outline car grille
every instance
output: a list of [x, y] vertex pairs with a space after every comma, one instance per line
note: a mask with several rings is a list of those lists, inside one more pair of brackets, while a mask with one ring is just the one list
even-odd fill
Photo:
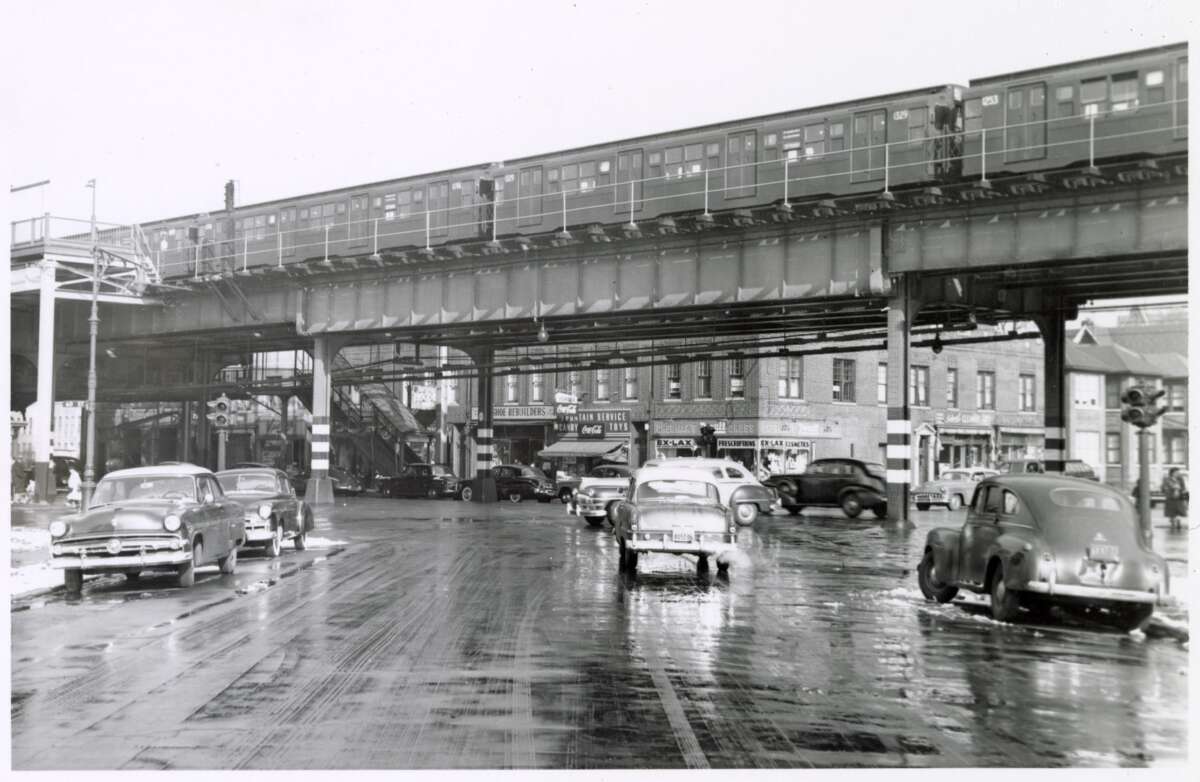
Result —
[[[94, 556], [115, 556], [169, 550], [177, 550], [182, 547], [182, 540], [177, 535], [153, 535], [149, 536], [126, 537], [112, 536], [99, 537], [95, 536], [52, 543], [52, 549], [56, 554]], [[114, 540], [120, 541], [120, 549], [115, 552], [108, 550], [109, 543]]]

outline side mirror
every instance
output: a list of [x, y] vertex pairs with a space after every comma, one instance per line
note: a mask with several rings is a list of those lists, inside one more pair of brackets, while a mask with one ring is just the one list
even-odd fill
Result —
[[203, 502], [206, 504], [211, 503], [215, 501], [214, 495], [210, 492], [206, 492], [203, 498]]

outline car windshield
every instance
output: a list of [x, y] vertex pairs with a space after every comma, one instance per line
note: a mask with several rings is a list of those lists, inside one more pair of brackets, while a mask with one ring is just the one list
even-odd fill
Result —
[[1065, 508], [1113, 513], [1119, 513], [1123, 510], [1120, 501], [1114, 496], [1107, 493], [1074, 488], [1057, 488], [1050, 491], [1049, 496], [1054, 504]]
[[93, 506], [134, 499], [176, 499], [195, 500], [195, 480], [190, 476], [126, 476], [113, 478], [107, 477], [101, 480], [97, 486], [91, 502]]
[[526, 466], [520, 469], [520, 473], [522, 477], [526, 477], [533, 478], [544, 481], [549, 481], [549, 478], [538, 468]]
[[863, 465], [867, 473], [879, 477], [886, 477], [886, 471], [883, 465], [879, 463], [872, 463], [868, 462]]
[[719, 492], [715, 485], [701, 481], [685, 480], [670, 480], [651, 480], [637, 486], [635, 502], [654, 501], [671, 501], [704, 499], [719, 501]]
[[435, 465], [432, 465], [430, 469], [430, 473], [435, 476], [448, 476], [452, 474], [445, 466], [439, 464]]
[[228, 493], [259, 493], [274, 494], [278, 492], [278, 485], [274, 473], [264, 472], [258, 473], [246, 473], [218, 475], [218, 480], [223, 490]]
[[948, 471], [941, 474], [941, 479], [947, 481], [962, 481], [967, 480], [968, 476], [967, 472], [955, 471]]

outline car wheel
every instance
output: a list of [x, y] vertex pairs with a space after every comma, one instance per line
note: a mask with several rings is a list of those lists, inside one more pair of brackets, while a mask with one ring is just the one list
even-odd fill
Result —
[[1127, 633], [1140, 628], [1149, 620], [1153, 612], [1153, 606], [1149, 605], [1135, 605], [1137, 606], [1122, 607], [1114, 610], [1116, 621], [1116, 626]]
[[510, 491], [508, 495], [509, 501], [513, 503], [519, 503], [524, 499], [519, 491]]
[[619, 557], [618, 566], [619, 572], [625, 572], [627, 568], [627, 551], [625, 542], [623, 538], [618, 538], [618, 551]]
[[749, 526], [756, 520], [759, 512], [758, 507], [752, 503], [741, 503], [736, 506], [735, 513], [735, 520], [738, 525], [743, 526]]
[[850, 492], [842, 497], [840, 504], [845, 515], [850, 518], [857, 518], [863, 510], [863, 506], [857, 494]]
[[871, 509], [876, 518], [881, 519], [886, 519], [887, 515], [887, 508], [886, 504], [882, 505], [877, 505]]
[[78, 569], [66, 569], [64, 572], [64, 585], [65, 589], [68, 594], [77, 595], [82, 591], [83, 575], [82, 570]]
[[636, 574], [639, 554], [637, 550], [626, 548], [626, 571], [630, 574]]
[[276, 558], [280, 556], [282, 545], [282, 528], [276, 527], [273, 531], [273, 535], [271, 539], [265, 547], [265, 553], [268, 558]]
[[600, 527], [604, 524], [605, 518], [603, 517], [585, 517], [586, 520], [589, 526], [594, 527]]
[[237, 549], [233, 548], [225, 557], [218, 559], [218, 565], [221, 573], [230, 575], [235, 574], [237, 562]]
[[702, 554], [698, 557], [697, 564], [697, 574], [702, 575], [709, 572], [709, 564], [708, 557]]
[[919, 511], [927, 511], [931, 508], [929, 503], [917, 503], [916, 506]]
[[293, 540], [295, 550], [299, 552], [307, 549], [307, 531], [296, 536]]
[[950, 511], [955, 511], [960, 509], [963, 504], [963, 500], [962, 496], [957, 494], [950, 497], [947, 504], [947, 509]]
[[459, 494], [459, 499], [462, 501], [471, 501], [473, 496], [473, 491], [470, 485], [461, 487]]
[[918, 568], [918, 581], [921, 592], [928, 600], [933, 600], [939, 603], [948, 603], [956, 596], [958, 591], [956, 587], [943, 584], [935, 579], [933, 575], [934, 561], [932, 552], [926, 552]]
[[572, 495], [572, 490], [569, 488], [565, 488], [560, 491], [558, 496], [561, 503], [563, 504], [567, 504], [570, 502]]
[[1005, 582], [1005, 575], [1003, 566], [998, 566], [993, 576], [993, 580], [990, 586], [990, 604], [992, 616], [996, 621], [1009, 622], [1016, 618], [1020, 606], [1019, 594], [1009, 589]]
[[787, 510], [791, 515], [796, 516], [801, 514], [803, 510], [803, 506], [797, 505], [789, 506], [788, 505]]
[[718, 576], [727, 576], [729, 569], [730, 565], [730, 561], [718, 561], [717, 566]]
[[192, 561], [179, 566], [177, 581], [179, 586], [185, 588], [193, 586], [195, 582], [195, 570], [202, 558], [203, 554], [203, 544], [198, 541], [194, 544], [193, 551]]

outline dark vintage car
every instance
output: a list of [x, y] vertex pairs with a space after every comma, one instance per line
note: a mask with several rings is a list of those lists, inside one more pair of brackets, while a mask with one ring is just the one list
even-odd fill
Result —
[[582, 517], [592, 526], [601, 526], [608, 515], [611, 507], [619, 500], [624, 498], [629, 487], [633, 472], [627, 465], [598, 465], [581, 479], [579, 487], [573, 494], [568, 506], [568, 514]]
[[216, 476], [227, 497], [242, 504], [247, 546], [262, 547], [269, 558], [279, 557], [284, 541], [291, 540], [297, 552], [305, 550], [307, 535], [315, 526], [312, 511], [296, 493], [286, 473], [273, 468], [256, 467], [221, 471]]
[[1167, 592], [1169, 575], [1166, 562], [1143, 542], [1133, 505], [1120, 492], [1094, 482], [1049, 475], [1001, 475], [985, 479], [978, 485], [962, 528], [937, 528], [928, 533], [917, 576], [922, 593], [929, 599], [944, 603], [953, 599], [960, 588], [989, 595], [993, 618], [1006, 622], [1018, 616], [1021, 607], [1043, 612], [1054, 603], [1104, 609], [1124, 629], [1136, 628], [1149, 618], [1159, 597]]
[[[417, 497], [434, 498], [459, 496], [460, 488], [460, 481], [449, 468], [441, 464], [432, 464], [419, 463], [406, 465], [398, 475], [384, 479], [379, 485], [380, 493], [388, 497]], [[470, 490], [468, 486], [467, 500], [470, 498]]]
[[68, 592], [78, 593], [85, 573], [123, 573], [130, 579], [137, 579], [144, 570], [174, 570], [180, 586], [192, 586], [196, 568], [215, 562], [223, 573], [235, 572], [238, 548], [245, 540], [242, 504], [226, 497], [216, 477], [205, 468], [182, 464], [125, 469], [109, 473], [97, 484], [88, 508], [80, 513], [50, 522], [51, 567], [64, 570], [64, 581]]
[[[327, 473], [332, 485], [333, 493], [341, 495], [359, 495], [363, 493], [364, 489], [363, 483], [348, 471], [332, 466]], [[306, 492], [311, 475], [308, 471], [300, 473], [288, 473], [288, 477], [298, 495], [303, 496]]]
[[850, 458], [828, 458], [812, 461], [802, 473], [772, 475], [763, 482], [779, 493], [782, 506], [795, 516], [805, 507], [838, 507], [850, 518], [858, 517], [864, 508], [869, 509], [879, 518], [887, 517], [886, 473], [882, 465]]
[[779, 500], [776, 491], [762, 484], [743, 466], [729, 459], [697, 458], [670, 458], [647, 461], [642, 467], [679, 468], [703, 472], [719, 489], [721, 502], [732, 509], [736, 523], [743, 526], [751, 525], [760, 514], [768, 515], [778, 506]]
[[709, 471], [672, 466], [645, 466], [637, 471], [627, 498], [616, 503], [613, 510], [613, 533], [618, 542], [620, 570], [636, 574], [640, 552], [657, 552], [696, 555], [698, 572], [708, 571], [708, 557], [716, 557], [718, 573], [725, 573], [730, 565], [729, 554], [736, 549], [738, 527], [732, 508], [722, 501], [718, 480]]
[[497, 496], [515, 503], [527, 499], [536, 499], [541, 502], [548, 502], [557, 496], [554, 482], [537, 467], [518, 465], [499, 465], [492, 470], [496, 484]]

